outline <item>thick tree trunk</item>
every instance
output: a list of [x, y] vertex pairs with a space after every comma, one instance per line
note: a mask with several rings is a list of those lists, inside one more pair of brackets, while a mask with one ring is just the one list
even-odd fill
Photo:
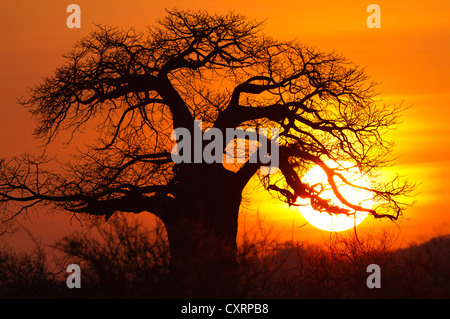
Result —
[[232, 172], [227, 172], [210, 170], [201, 176], [195, 176], [195, 181], [191, 180], [182, 187], [183, 192], [177, 196], [177, 208], [165, 222], [171, 250], [171, 288], [175, 297], [186, 298], [227, 298], [236, 297], [237, 280], [236, 267], [236, 255], [237, 251], [236, 240], [238, 225], [238, 216], [242, 189], [232, 183]]

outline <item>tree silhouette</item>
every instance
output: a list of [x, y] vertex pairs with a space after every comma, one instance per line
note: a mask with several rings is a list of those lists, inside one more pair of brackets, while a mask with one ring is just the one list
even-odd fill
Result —
[[[385, 133], [397, 124], [401, 107], [384, 105], [378, 98], [375, 87], [363, 69], [354, 65], [335, 53], [324, 53], [296, 42], [279, 42], [263, 34], [260, 22], [251, 21], [239, 14], [214, 15], [203, 12], [171, 10], [164, 19], [144, 33], [102, 26], [78, 42], [72, 51], [64, 55], [66, 62], [53, 75], [31, 89], [31, 96], [18, 101], [32, 113], [37, 122], [34, 135], [48, 145], [63, 132], [71, 132], [70, 143], [75, 143], [74, 134], [90, 125], [95, 127], [96, 139], [57, 172], [52, 158], [26, 154], [9, 160], [3, 159], [0, 166], [0, 200], [3, 210], [2, 220], [6, 222], [29, 209], [45, 206], [55, 210], [109, 217], [118, 211], [136, 213], [149, 212], [159, 217], [166, 227], [171, 251], [170, 267], [173, 284], [182, 296], [200, 296], [215, 297], [232, 296], [236, 285], [236, 235], [243, 188], [254, 175], [258, 173], [262, 185], [276, 197], [294, 206], [298, 197], [309, 198], [316, 209], [324, 212], [350, 215], [357, 211], [365, 211], [377, 218], [397, 219], [405, 208], [400, 198], [411, 190], [411, 186], [397, 177], [390, 182], [372, 182], [376, 207], [362, 207], [341, 195], [336, 185], [336, 178], [350, 184], [336, 169], [329, 168], [325, 163], [327, 159], [352, 161], [366, 176], [375, 176], [376, 170], [390, 163], [391, 143], [385, 139]], [[216, 128], [223, 132], [228, 128], [279, 128], [279, 172], [265, 175], [259, 168], [270, 165], [262, 161], [247, 161], [235, 169], [226, 169], [222, 163], [173, 163], [171, 155], [172, 146], [171, 133], [176, 128], [186, 128], [193, 134], [196, 120], [201, 120], [205, 129]], [[346, 208], [339, 207], [320, 197], [321, 186], [306, 184], [301, 178], [312, 165], [319, 165], [326, 173], [333, 191]], [[224, 146], [231, 142], [224, 137]]]

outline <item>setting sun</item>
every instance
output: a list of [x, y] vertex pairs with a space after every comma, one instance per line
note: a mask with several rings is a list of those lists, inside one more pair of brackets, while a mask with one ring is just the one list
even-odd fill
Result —
[[[352, 216], [331, 214], [324, 212], [320, 212], [313, 209], [308, 200], [302, 199], [297, 202], [301, 205], [299, 209], [304, 218], [312, 225], [320, 229], [327, 231], [341, 231], [349, 229], [361, 223], [367, 217], [368, 213], [364, 212], [351, 212]], [[324, 199], [330, 200], [334, 204], [341, 207], [345, 206], [337, 199], [327, 181], [327, 177], [325, 173], [320, 167], [316, 165], [307, 172], [304, 177], [304, 181], [311, 185], [318, 185], [322, 184], [323, 190], [320, 195]], [[336, 183], [341, 194], [351, 203], [365, 208], [369, 208], [373, 205], [371, 193], [365, 190], [356, 188], [346, 184], [337, 178], [335, 178]], [[339, 165], [332, 161], [325, 162], [330, 168], [338, 168], [341, 175], [354, 185], [366, 188], [370, 188], [369, 184], [363, 177], [357, 167], [348, 162], [340, 162]]]

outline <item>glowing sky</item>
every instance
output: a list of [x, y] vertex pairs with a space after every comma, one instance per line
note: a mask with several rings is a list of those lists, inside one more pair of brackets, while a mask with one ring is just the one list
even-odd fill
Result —
[[[68, 51], [74, 42], [91, 31], [96, 23], [142, 29], [164, 15], [164, 8], [199, 9], [222, 13], [232, 10], [258, 20], [266, 19], [265, 32], [278, 39], [297, 39], [326, 51], [337, 51], [358, 65], [367, 66], [367, 72], [379, 83], [386, 102], [401, 102], [412, 107], [404, 113], [403, 122], [392, 135], [397, 145], [395, 151], [399, 158], [394, 168], [420, 185], [416, 206], [405, 213], [409, 219], [402, 222], [400, 227], [406, 240], [418, 240], [450, 232], [450, 198], [447, 185], [450, 178], [450, 91], [450, 0], [416, 0], [376, 1], [381, 9], [381, 29], [368, 29], [366, 23], [368, 1], [297, 0], [293, 1], [199, 1], [75, 1], [82, 9], [82, 29], [70, 29], [66, 28], [66, 6], [73, 2], [56, 0], [34, 1], [3, 0], [0, 5], [0, 37], [2, 41], [0, 53], [0, 156], [10, 156], [24, 152], [39, 152], [30, 134], [34, 125], [28, 113], [15, 103], [15, 98], [26, 95], [26, 88], [40, 81], [43, 76], [50, 75], [62, 61], [61, 53]], [[288, 228], [289, 232], [281, 232], [283, 238], [295, 237], [304, 240], [318, 238], [325, 234], [308, 225], [299, 229], [295, 227], [305, 223], [297, 211], [285, 209], [260, 194], [253, 194], [245, 218], [249, 223], [257, 209], [266, 221], [278, 229]], [[70, 228], [65, 217], [39, 218], [30, 217], [34, 223], [28, 227], [34, 229], [39, 236], [56, 236]], [[363, 221], [360, 227], [391, 227], [390, 221]]]

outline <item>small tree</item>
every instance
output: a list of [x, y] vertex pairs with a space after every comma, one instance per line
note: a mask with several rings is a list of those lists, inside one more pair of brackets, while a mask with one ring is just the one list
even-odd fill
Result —
[[[411, 190], [410, 185], [395, 179], [390, 183], [373, 183], [371, 191], [377, 204], [376, 208], [359, 206], [341, 195], [336, 185], [336, 178], [350, 184], [338, 171], [327, 166], [325, 160], [345, 160], [354, 163], [367, 177], [389, 163], [392, 145], [383, 135], [397, 124], [400, 107], [384, 105], [378, 100], [374, 85], [364, 71], [335, 53], [323, 53], [294, 41], [281, 43], [261, 33], [261, 23], [251, 21], [239, 14], [215, 15], [199, 12], [173, 10], [146, 33], [101, 26], [77, 43], [73, 50], [64, 56], [67, 62], [40, 84], [31, 89], [31, 96], [20, 100], [20, 104], [28, 108], [38, 123], [35, 133], [47, 146], [62, 131], [75, 133], [91, 123], [97, 128], [97, 139], [64, 167], [63, 174], [45, 166], [55, 163], [44, 156], [25, 155], [10, 160], [2, 159], [0, 167], [0, 201], [3, 207], [2, 219], [6, 221], [26, 210], [42, 206], [78, 213], [109, 217], [117, 211], [134, 213], [149, 212], [159, 217], [165, 225], [170, 243], [172, 280], [183, 296], [232, 296], [236, 286], [236, 241], [238, 215], [243, 190], [250, 178], [259, 172], [262, 185], [281, 200], [294, 206], [298, 197], [309, 198], [315, 209], [336, 214], [351, 214], [355, 211], [366, 211], [376, 218], [398, 219], [404, 207], [398, 198]], [[258, 169], [271, 164], [263, 160], [246, 162], [234, 170], [227, 169], [220, 163], [173, 163], [171, 154], [173, 129], [184, 128], [194, 134], [195, 120], [202, 120], [205, 129], [214, 127], [224, 133], [227, 128], [279, 128], [279, 173], [266, 174]], [[320, 197], [321, 188], [304, 182], [301, 178], [312, 165], [319, 165], [326, 173], [333, 191], [346, 208], [339, 207]], [[224, 150], [231, 141], [223, 135]]]

